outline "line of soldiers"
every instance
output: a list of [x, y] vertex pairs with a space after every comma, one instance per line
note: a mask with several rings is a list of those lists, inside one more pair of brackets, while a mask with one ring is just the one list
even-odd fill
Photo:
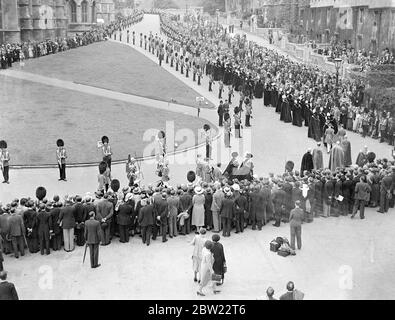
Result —
[[[281, 120], [297, 126], [304, 126], [309, 127], [308, 137], [321, 140], [325, 132], [323, 126], [328, 113], [347, 130], [360, 131], [364, 135], [369, 134], [383, 141], [387, 140], [389, 144], [393, 145], [395, 141], [395, 115], [392, 109], [380, 111], [374, 103], [365, 97], [365, 86], [360, 80], [354, 81], [346, 79], [339, 79], [338, 83], [335, 75], [311, 66], [295, 62], [274, 51], [247, 40], [246, 36], [231, 35], [223, 28], [210, 21], [194, 20], [187, 24], [174, 21], [169, 14], [160, 13], [161, 31], [167, 38], [167, 42], [160, 38], [154, 50], [162, 52], [162, 57], [166, 56], [166, 62], [171, 61], [171, 67], [175, 61], [177, 72], [180, 66], [183, 74], [185, 68], [192, 70], [195, 79], [197, 73], [200, 79], [204, 73], [209, 77], [209, 91], [212, 91], [212, 85], [217, 81], [219, 85], [219, 99], [221, 99], [223, 90], [227, 85], [230, 102], [234, 91], [242, 93], [244, 97], [259, 99], [263, 98], [264, 105], [275, 107], [277, 112], [281, 113]], [[319, 127], [314, 128], [315, 132], [309, 126], [317, 118], [321, 118]]]

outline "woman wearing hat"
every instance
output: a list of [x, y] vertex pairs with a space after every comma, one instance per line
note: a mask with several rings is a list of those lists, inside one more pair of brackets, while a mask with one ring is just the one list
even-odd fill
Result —
[[224, 138], [225, 148], [229, 148], [231, 147], [230, 144], [231, 126], [231, 119], [229, 113], [225, 113], [224, 116]]
[[214, 273], [222, 276], [222, 280], [221, 281], [218, 285], [222, 285], [224, 281], [224, 275], [226, 271], [226, 260], [225, 258], [223, 245], [219, 242], [220, 238], [221, 237], [217, 234], [213, 234], [212, 237], [213, 245], [211, 251], [213, 255], [214, 260], [213, 265], [213, 269]]
[[205, 197], [203, 193], [204, 191], [202, 187], [198, 186], [194, 189], [195, 193], [195, 194], [192, 199], [192, 206], [193, 204], [192, 213], [192, 225], [196, 226], [196, 233], [198, 233], [200, 228], [204, 226], [204, 220], [205, 208], [204, 210]]
[[[201, 278], [197, 294], [201, 296], [205, 296], [205, 295], [202, 290], [205, 287], [212, 281], [212, 275], [214, 274], [213, 265], [214, 262], [213, 255], [211, 252], [212, 246], [213, 248], [213, 244], [211, 241], [207, 240], [205, 243], [204, 247], [202, 250], [202, 259], [200, 269]], [[217, 290], [214, 282], [212, 282], [212, 287], [214, 295], [215, 294], [221, 292]]]
[[[206, 235], [206, 229], [202, 228], [201, 227], [199, 234], [195, 236], [191, 243], [194, 247], [194, 249], [192, 257], [193, 264], [194, 278], [194, 282], [198, 281], [197, 275], [199, 272], [199, 279], [201, 276], [200, 270], [202, 259], [202, 251], [205, 245], [206, 240], [207, 242]], [[200, 283], [200, 278], [199, 281]]]

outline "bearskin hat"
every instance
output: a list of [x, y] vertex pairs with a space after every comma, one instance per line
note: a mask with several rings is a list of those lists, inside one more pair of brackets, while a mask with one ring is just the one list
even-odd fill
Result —
[[210, 130], [210, 125], [206, 124], [204, 124], [203, 129], [206, 131]]
[[373, 152], [369, 152], [367, 155], [367, 159], [369, 163], [373, 163], [376, 157], [376, 154]]
[[47, 192], [45, 188], [41, 186], [39, 186], [36, 190], [36, 198], [41, 201], [45, 198]]
[[196, 177], [196, 176], [195, 172], [191, 170], [191, 172], [190, 170], [187, 174], [187, 181], [191, 183], [193, 183], [195, 181]]
[[5, 140], [1, 140], [0, 143], [0, 148], [3, 148], [1, 149], [5, 148], [4, 149], [7, 148], [7, 142]]
[[288, 172], [291, 172], [294, 168], [294, 162], [292, 161], [287, 161], [285, 166], [285, 170]]
[[103, 136], [101, 139], [101, 140], [104, 145], [105, 142], [109, 143], [109, 138], [107, 136]]
[[111, 189], [115, 192], [119, 192], [118, 191], [120, 187], [120, 183], [119, 180], [115, 179], [114, 179], [110, 181], [112, 182], [111, 183], [110, 185]]
[[58, 147], [64, 147], [64, 141], [62, 139], [58, 139], [56, 143]]
[[105, 161], [101, 161], [103, 162], [100, 162], [99, 167], [99, 173], [102, 174], [106, 171], [107, 167], [107, 163]]

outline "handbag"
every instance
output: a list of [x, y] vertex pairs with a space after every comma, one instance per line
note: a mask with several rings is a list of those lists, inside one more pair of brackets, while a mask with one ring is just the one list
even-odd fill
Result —
[[212, 281], [214, 281], [218, 282], [222, 280], [222, 276], [217, 274], [213, 273], [211, 279], [212, 277]]

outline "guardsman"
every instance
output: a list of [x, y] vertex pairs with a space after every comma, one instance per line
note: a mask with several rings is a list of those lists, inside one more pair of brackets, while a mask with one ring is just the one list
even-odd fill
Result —
[[3, 183], [5, 183], [9, 184], [9, 165], [10, 157], [9, 153], [7, 149], [7, 142], [3, 140], [1, 140], [0, 143], [0, 167], [3, 173], [3, 177], [4, 179]]
[[132, 32], [132, 37], [133, 45], [135, 45], [135, 31]]
[[57, 146], [56, 155], [59, 172], [60, 176], [58, 180], [61, 181], [67, 181], [66, 178], [66, 159], [67, 157], [66, 150], [64, 147], [64, 142], [62, 139], [58, 139], [57, 142]]

